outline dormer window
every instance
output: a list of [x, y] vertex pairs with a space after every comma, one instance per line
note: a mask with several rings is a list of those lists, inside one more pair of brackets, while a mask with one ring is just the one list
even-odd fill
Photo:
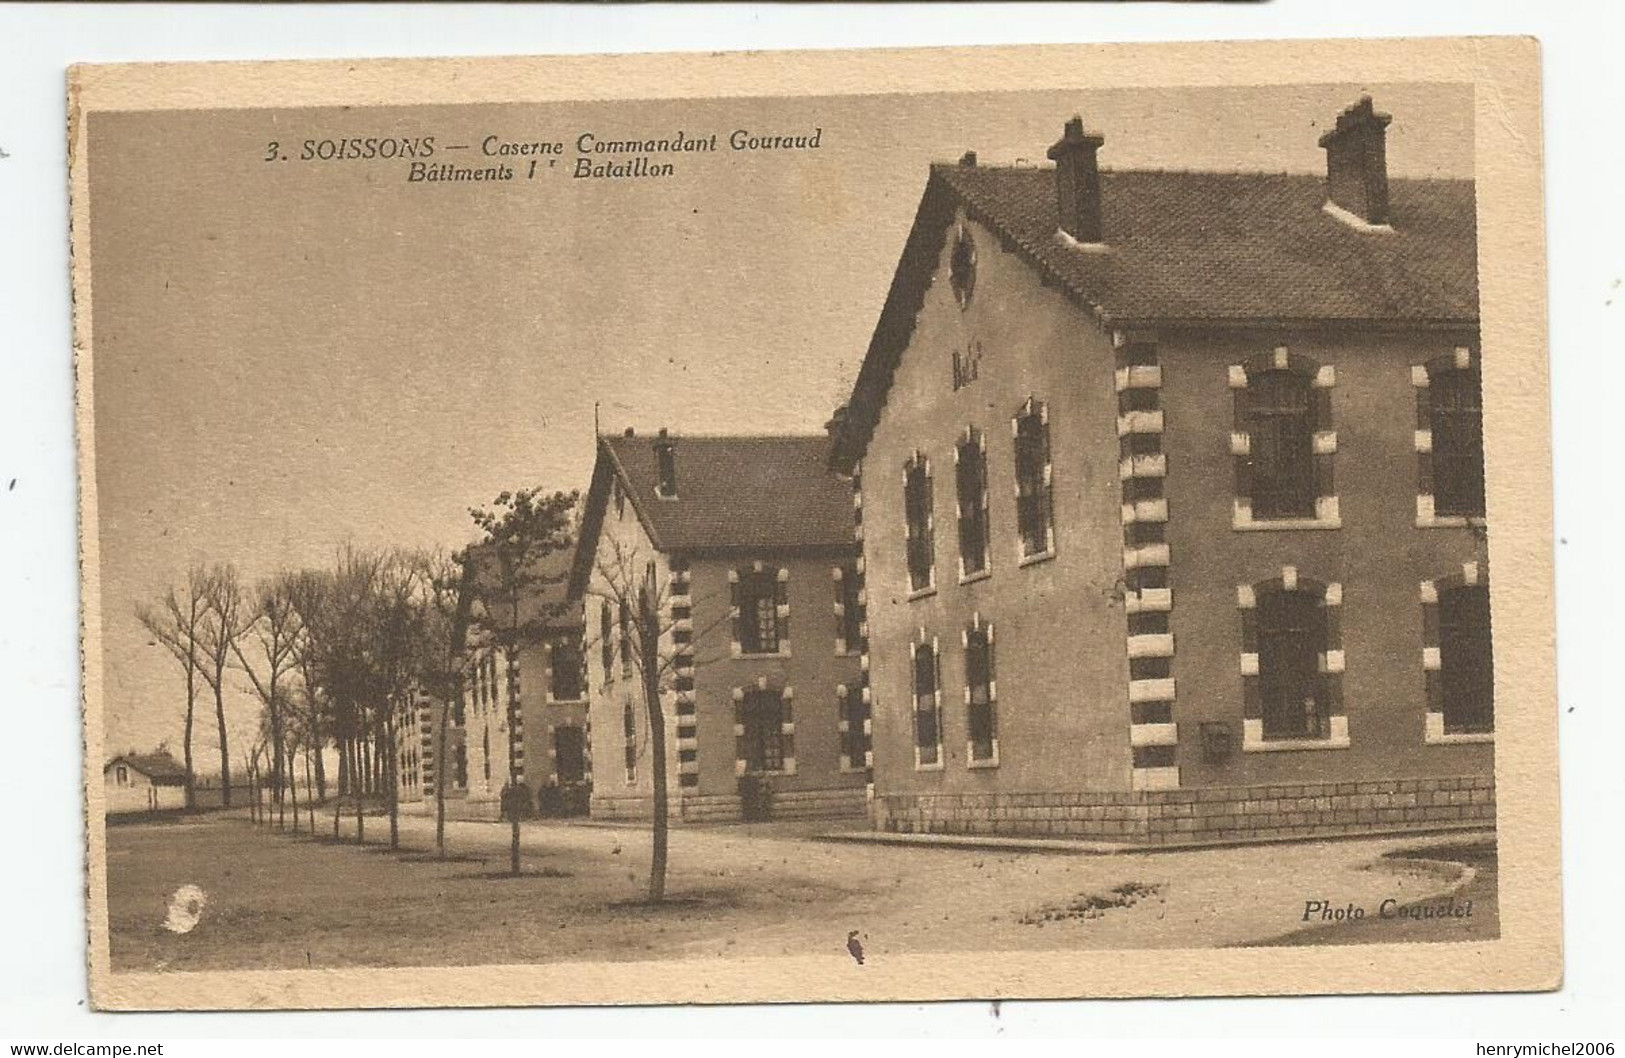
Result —
[[657, 463], [658, 481], [657, 492], [663, 498], [675, 498], [678, 493], [674, 446], [667, 442], [656, 443], [655, 450]]

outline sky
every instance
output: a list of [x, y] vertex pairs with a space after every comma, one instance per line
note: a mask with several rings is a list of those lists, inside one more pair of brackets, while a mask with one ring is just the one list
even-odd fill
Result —
[[[137, 623], [135, 606], [156, 600], [196, 562], [234, 562], [249, 581], [285, 568], [328, 565], [340, 544], [460, 547], [474, 537], [467, 509], [517, 487], [585, 488], [592, 464], [595, 413], [604, 431], [816, 433], [851, 389], [932, 163], [976, 150], [981, 164], [1040, 163], [1072, 113], [1105, 137], [1100, 163], [1109, 168], [1324, 172], [1317, 136], [1364, 91], [1395, 118], [1387, 136], [1390, 175], [1466, 177], [1473, 173], [1471, 88], [1439, 85], [1322, 85], [1281, 88], [1169, 89], [426, 107], [95, 113], [89, 128], [95, 468], [102, 601], [106, 750], [179, 748], [185, 696], [179, 670]], [[434, 136], [440, 147], [432, 162], [483, 166], [482, 141], [562, 141], [565, 152], [554, 169], [504, 182], [411, 183], [403, 160], [301, 161], [305, 140]], [[580, 133], [606, 140], [667, 137], [677, 131], [720, 139], [718, 153], [668, 156], [676, 171], [666, 179], [572, 179]], [[821, 128], [817, 151], [732, 152], [730, 132], [807, 135]], [[234, 732], [252, 731], [258, 706], [240, 686], [228, 705]], [[212, 760], [211, 727], [198, 736], [198, 761]]]

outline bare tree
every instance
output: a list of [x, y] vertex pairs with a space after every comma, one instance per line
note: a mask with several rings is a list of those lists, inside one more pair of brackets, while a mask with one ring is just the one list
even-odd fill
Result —
[[659, 592], [655, 561], [647, 562], [644, 580], [638, 592], [638, 619], [641, 671], [653, 752], [652, 779], [654, 788], [652, 852], [649, 891], [650, 902], [658, 904], [664, 900], [669, 838], [669, 801], [664, 709], [661, 701], [658, 645], [661, 637], [656, 598]]
[[245, 631], [241, 587], [235, 566], [225, 564], [212, 567], [205, 576], [205, 592], [206, 608], [198, 639], [201, 650], [200, 673], [214, 695], [219, 745], [223, 805], [230, 808], [232, 801], [231, 769], [225, 708], [227, 672], [237, 641]]
[[541, 572], [542, 564], [549, 555], [572, 546], [572, 513], [578, 498], [577, 492], [546, 494], [541, 488], [500, 493], [489, 508], [470, 508], [470, 514], [483, 536], [478, 552], [489, 559], [490, 575], [478, 577], [484, 604], [473, 620], [500, 649], [506, 661], [509, 738], [509, 788], [506, 808], [511, 821], [510, 863], [512, 874], [520, 874], [520, 828], [518, 758], [512, 734], [520, 724], [517, 663], [520, 647], [545, 635], [548, 619], [560, 613], [564, 605], [535, 606], [540, 589], [564, 579]]
[[[291, 707], [298, 713], [303, 730], [303, 744], [306, 752], [307, 800], [326, 802], [327, 782], [324, 754], [328, 739], [330, 705], [323, 685], [321, 643], [316, 630], [322, 629], [327, 607], [332, 595], [333, 575], [325, 571], [301, 570], [290, 577], [287, 585], [290, 601], [299, 618], [300, 630], [293, 642], [293, 656], [300, 683], [300, 694]], [[313, 771], [314, 787], [310, 786]]]
[[418, 677], [421, 688], [436, 705], [438, 714], [433, 755], [437, 856], [444, 858], [447, 770], [447, 737], [455, 704], [462, 695], [463, 667], [463, 623], [461, 605], [470, 587], [472, 567], [463, 556], [437, 550], [421, 553], [416, 557], [423, 570], [422, 584], [424, 595], [421, 629], [423, 640]]
[[[240, 666], [249, 678], [263, 705], [271, 760], [269, 777], [271, 801], [276, 808], [278, 827], [285, 822], [284, 804], [288, 770], [286, 701], [289, 696], [288, 678], [296, 663], [296, 646], [302, 634], [302, 625], [298, 611], [293, 604], [293, 577], [288, 574], [278, 574], [256, 585], [251, 605], [245, 609], [242, 634], [231, 640], [230, 646]], [[243, 647], [252, 638], [249, 649]]]
[[[627, 628], [629, 637], [622, 647], [630, 650], [639, 674], [650, 735], [651, 779], [653, 783], [652, 846], [649, 897], [651, 904], [664, 901], [669, 840], [669, 791], [664, 698], [674, 690], [677, 655], [671, 636], [679, 620], [672, 616], [670, 579], [661, 580], [653, 556], [643, 556], [637, 548], [613, 538], [607, 540], [594, 561], [594, 576], [588, 591], [621, 612], [636, 615]], [[725, 611], [723, 616], [702, 628], [692, 628], [693, 642], [696, 646], [732, 617]]]
[[300, 831], [299, 766], [303, 758], [305, 787], [305, 807], [310, 816], [310, 834], [315, 834], [313, 785], [311, 781], [310, 717], [299, 705], [299, 699], [290, 692], [285, 700], [285, 720], [283, 728], [286, 745], [283, 756], [287, 772], [286, 787], [288, 791], [295, 835]]
[[248, 784], [251, 798], [249, 805], [250, 822], [258, 824], [264, 822], [265, 813], [261, 797], [260, 761], [265, 749], [265, 742], [262, 736], [249, 747], [243, 758], [243, 774]]
[[373, 678], [379, 706], [374, 715], [380, 727], [373, 734], [380, 756], [382, 780], [387, 783], [391, 849], [399, 846], [399, 800], [400, 776], [398, 720], [403, 709], [408, 711], [422, 672], [423, 638], [427, 568], [418, 556], [404, 552], [392, 552], [380, 563], [370, 623]]
[[[297, 576], [287, 592], [300, 623], [299, 634], [290, 640], [289, 664], [301, 672], [308, 715], [338, 742], [341, 790], [354, 798], [357, 842], [364, 842], [367, 796], [384, 793], [388, 810], [391, 848], [399, 844], [399, 798], [398, 711], [410, 700], [421, 668], [425, 570], [414, 555], [397, 551], [382, 553], [347, 547], [341, 550], [331, 574]], [[338, 811], [335, 807], [335, 834], [338, 828]]]
[[377, 586], [384, 560], [381, 555], [346, 546], [340, 553], [329, 583], [330, 593], [316, 623], [306, 626], [315, 640], [321, 681], [331, 707], [334, 735], [339, 741], [343, 766], [354, 801], [358, 843], [364, 843], [365, 802], [371, 770], [367, 745], [374, 732], [376, 713], [380, 700], [373, 641]]
[[183, 760], [185, 772], [185, 804], [188, 809], [195, 808], [195, 773], [193, 753], [193, 738], [196, 699], [201, 671], [200, 639], [207, 609], [207, 573], [195, 564], [188, 572], [183, 600], [172, 587], [167, 591], [160, 608], [147, 605], [137, 606], [136, 614], [156, 645], [160, 645], [171, 654], [183, 669], [186, 691], [183, 739]]

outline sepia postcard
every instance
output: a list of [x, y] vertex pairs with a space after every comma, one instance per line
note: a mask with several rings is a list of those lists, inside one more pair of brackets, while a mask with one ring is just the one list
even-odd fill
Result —
[[1560, 985], [1562, 953], [1539, 53], [1532, 39], [1490, 38], [75, 67], [69, 84], [82, 542], [90, 991], [100, 1009], [468, 1006], [1538, 990]]

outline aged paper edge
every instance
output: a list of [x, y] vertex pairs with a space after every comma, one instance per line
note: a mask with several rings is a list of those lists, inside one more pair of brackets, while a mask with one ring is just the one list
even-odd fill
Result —
[[[1561, 986], [1562, 940], [1550, 450], [1539, 43], [1531, 37], [1324, 40], [345, 61], [79, 65], [69, 73], [69, 146], [80, 503], [89, 978], [92, 1004], [103, 1010], [316, 1008], [841, 1001], [1551, 990]], [[1499, 352], [1484, 362], [1490, 553], [1502, 573], [1494, 582], [1498, 700], [1496, 751], [1501, 937], [1482, 943], [1189, 950], [966, 952], [903, 956], [861, 966], [837, 957], [288, 971], [113, 974], [109, 960], [104, 815], [98, 762], [104, 757], [96, 482], [86, 113], [94, 111], [440, 104], [1243, 85], [1331, 83], [1466, 83], [1475, 86], [1475, 141], [1483, 344]]]

